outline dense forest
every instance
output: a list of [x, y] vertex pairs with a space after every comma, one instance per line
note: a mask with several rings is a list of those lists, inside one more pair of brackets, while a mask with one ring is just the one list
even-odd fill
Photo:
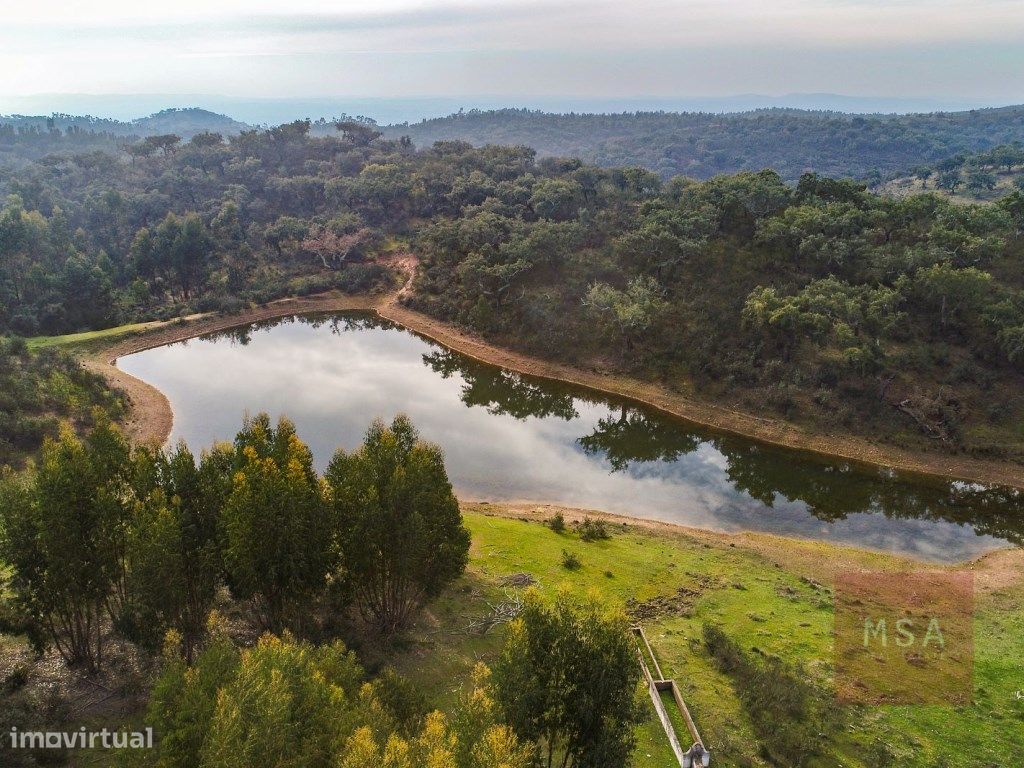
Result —
[[[418, 240], [423, 267], [413, 304], [425, 312], [462, 323], [507, 344], [592, 365], [624, 369], [670, 384], [694, 381], [705, 397], [837, 428], [902, 439], [915, 430], [937, 444], [997, 455], [1021, 457], [1020, 436], [1009, 426], [1019, 418], [1024, 306], [1020, 268], [1021, 194], [1015, 194], [997, 206], [959, 206], [932, 194], [896, 200], [872, 195], [854, 184], [806, 175], [794, 189], [769, 171], [695, 182], [675, 180], [658, 193], [656, 179], [633, 176], [634, 191], [643, 201], [595, 210], [533, 196], [535, 222], [521, 202], [493, 203], [458, 221], [440, 221], [424, 229]], [[585, 195], [588, 168], [574, 169], [576, 185], [552, 182], [544, 188]]]
[[895, 200], [874, 195], [855, 183], [806, 174], [793, 186], [771, 170], [698, 181], [679, 177], [668, 181], [640, 168], [602, 169], [574, 160], [536, 159], [533, 149], [448, 142], [417, 150], [410, 141], [383, 139], [370, 123], [344, 122], [335, 137], [313, 137], [307, 121], [232, 136], [203, 133], [186, 142], [172, 135], [149, 137], [125, 152], [49, 158], [0, 175], [0, 329], [20, 335], [50, 334], [204, 310], [232, 310], [279, 296], [338, 288], [350, 291], [385, 289], [397, 279], [376, 259], [382, 253], [410, 248], [422, 262], [409, 302], [416, 308], [510, 346], [584, 365], [621, 370], [756, 411], [902, 442], [1004, 457], [1021, 457], [1020, 419], [1024, 329], [1020, 236], [1024, 228], [1024, 195], [1013, 193], [994, 205], [962, 206], [930, 193]]
[[786, 181], [796, 181], [803, 172], [811, 171], [830, 176], [875, 180], [925, 164], [933, 164], [956, 154], [989, 149], [995, 145], [1024, 140], [1024, 107], [1010, 107], [965, 112], [899, 115], [867, 115], [775, 109], [729, 114], [691, 113], [556, 114], [525, 110], [470, 111], [417, 123], [385, 127], [387, 137], [409, 136], [420, 146], [443, 140], [463, 140], [475, 144], [523, 144], [535, 148], [541, 156], [572, 156], [603, 167], [639, 165], [657, 172], [664, 180], [679, 174], [702, 179], [718, 174], [774, 168]]

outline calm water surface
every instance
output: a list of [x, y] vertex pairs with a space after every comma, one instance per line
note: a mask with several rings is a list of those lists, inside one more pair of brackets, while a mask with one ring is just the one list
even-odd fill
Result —
[[1003, 544], [1024, 542], [1024, 494], [1008, 489], [936, 481], [824, 459], [707, 431], [629, 403], [576, 388], [522, 376], [471, 361], [407, 331], [363, 314], [288, 318], [149, 350], [119, 359], [118, 367], [158, 387], [169, 399], [174, 412], [173, 441], [183, 440], [195, 451], [234, 436], [245, 412], [291, 417], [322, 470], [337, 447], [357, 447], [370, 421], [407, 412], [424, 437], [444, 447], [451, 480], [462, 497], [485, 500], [550, 502], [727, 531], [749, 529], [842, 542], [947, 561], [963, 559]]

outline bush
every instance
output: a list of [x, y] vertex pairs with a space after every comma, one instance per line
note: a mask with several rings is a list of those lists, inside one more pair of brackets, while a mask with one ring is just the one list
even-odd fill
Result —
[[718, 627], [705, 624], [703, 630], [704, 642], [718, 670], [731, 677], [737, 694], [748, 714], [765, 758], [774, 764], [799, 767], [809, 764], [822, 750], [829, 736], [841, 726], [839, 711], [829, 695], [817, 688], [804, 670], [772, 658], [760, 662], [756, 661]]
[[39, 324], [37, 319], [30, 314], [22, 313], [11, 318], [9, 325], [11, 329], [16, 333], [23, 336], [35, 336], [39, 331]]
[[378, 264], [368, 263], [353, 263], [345, 267], [336, 281], [336, 286], [343, 291], [354, 293], [366, 292], [388, 284], [389, 274], [386, 268]]
[[562, 551], [561, 560], [562, 567], [568, 570], [577, 570], [581, 568], [582, 564], [576, 554], [563, 549]]
[[227, 314], [232, 314], [237, 313], [245, 309], [247, 305], [245, 301], [238, 297], [233, 295], [208, 295], [197, 301], [197, 309], [201, 312], [215, 312]]
[[593, 520], [589, 518], [585, 518], [580, 525], [580, 536], [583, 541], [588, 542], [610, 539], [610, 535], [605, 522], [601, 520]]
[[556, 533], [560, 534], [564, 532], [566, 527], [564, 516], [561, 512], [557, 512], [553, 517], [548, 520], [547, 524], [550, 529]]
[[421, 729], [424, 720], [430, 711], [429, 702], [421, 687], [399, 674], [392, 667], [387, 667], [374, 679], [374, 688], [375, 694], [383, 710], [388, 714], [403, 737], [411, 737]]

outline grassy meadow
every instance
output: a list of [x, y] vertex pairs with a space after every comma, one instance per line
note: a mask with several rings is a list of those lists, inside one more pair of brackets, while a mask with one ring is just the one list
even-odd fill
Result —
[[[459, 584], [430, 608], [418, 628], [388, 661], [419, 683], [441, 705], [451, 700], [475, 661], [493, 658], [501, 644], [501, 626], [484, 634], [466, 629], [508, 596], [502, 580], [519, 573], [530, 573], [545, 594], [564, 587], [579, 591], [596, 590], [608, 599], [632, 607], [639, 615], [665, 675], [676, 679], [718, 766], [766, 765], [748, 718], [729, 678], [715, 669], [701, 639], [703, 623], [717, 624], [744, 648], [802, 666], [827, 690], [832, 677], [833, 576], [842, 570], [865, 569], [898, 572], [922, 566], [896, 557], [820, 543], [751, 534], [730, 536], [639, 524], [611, 523], [609, 540], [585, 542], [571, 528], [561, 535], [544, 526], [545, 507], [516, 518], [496, 505], [468, 505], [465, 519], [473, 538], [470, 568]], [[1024, 751], [1024, 702], [1015, 697], [1024, 684], [1024, 570], [1017, 552], [1004, 564], [1002, 554], [976, 565], [975, 700], [972, 707], [920, 706], [846, 707], [845, 728], [833, 741], [834, 752], [821, 758], [821, 766], [938, 766], [955, 764], [956, 754], [973, 754], [977, 766], [1008, 766]], [[640, 734], [635, 766], [670, 766], [674, 763], [651, 707], [651, 718]], [[583, 567], [570, 571], [562, 566], [562, 550], [576, 553]]]

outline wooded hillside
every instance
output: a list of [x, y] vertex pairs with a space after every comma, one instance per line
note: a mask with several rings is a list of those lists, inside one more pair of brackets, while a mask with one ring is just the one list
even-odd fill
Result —
[[463, 140], [475, 144], [522, 144], [535, 148], [541, 156], [572, 156], [603, 167], [638, 165], [655, 171], [664, 179], [680, 174], [702, 179], [718, 174], [774, 168], [787, 181], [795, 181], [804, 172], [859, 179], [882, 178], [924, 164], [932, 164], [962, 152], [984, 151], [996, 145], [1024, 140], [1024, 106], [964, 112], [902, 115], [868, 115], [777, 109], [728, 114], [691, 113], [555, 114], [523, 110], [472, 111], [409, 125], [392, 126], [384, 129], [388, 137], [410, 136], [417, 145], [428, 145], [439, 140]]
[[532, 149], [447, 142], [419, 151], [407, 140], [383, 140], [371, 124], [344, 123], [337, 137], [313, 137], [306, 121], [224, 138], [216, 134], [151, 137], [122, 152], [51, 158], [0, 175], [0, 192], [8, 195], [0, 216], [0, 329], [22, 335], [51, 334], [207, 310], [229, 310], [281, 296], [338, 288], [359, 292], [387, 286], [394, 279], [375, 260], [381, 252], [410, 247], [423, 263], [411, 301], [416, 308], [506, 345], [582, 365], [607, 367], [682, 388], [695, 386], [702, 397], [832, 430], [851, 431], [903, 443], [1003, 457], [1024, 456], [1020, 432], [1024, 325], [1020, 238], [1024, 228], [1024, 195], [1015, 192], [994, 205], [958, 205], [932, 193], [895, 199], [874, 195], [854, 183], [808, 174], [791, 186], [773, 171], [722, 176], [703, 183], [679, 177], [668, 182], [641, 168], [602, 169], [574, 160], [536, 159]]

